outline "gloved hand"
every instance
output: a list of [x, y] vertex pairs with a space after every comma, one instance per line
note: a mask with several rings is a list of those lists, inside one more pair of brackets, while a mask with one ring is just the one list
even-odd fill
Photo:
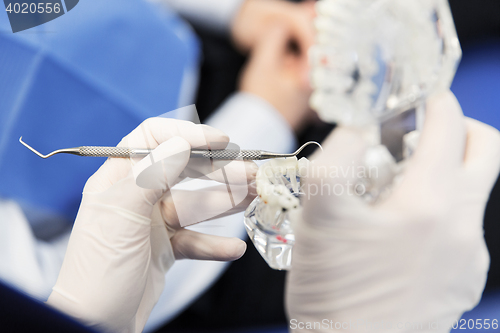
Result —
[[[224, 196], [228, 198], [227, 185], [232, 189], [233, 198], [239, 191], [240, 199], [251, 200], [252, 194], [248, 194], [248, 181], [255, 176], [256, 166], [252, 163], [237, 161], [224, 164], [224, 170], [206, 169], [214, 166], [207, 160], [190, 160], [190, 147], [220, 149], [227, 145], [229, 138], [222, 132], [211, 127], [173, 119], [153, 118], [146, 121], [120, 142], [119, 146], [142, 148], [154, 148], [154, 152], [142, 159], [108, 159], [103, 165], [86, 183], [81, 204], [58, 280], [47, 303], [90, 326], [106, 331], [119, 332], [141, 332], [163, 289], [165, 274], [176, 259], [185, 258], [208, 260], [234, 260], [242, 256], [246, 249], [246, 243], [240, 240], [200, 234], [181, 227], [223, 214], [228, 208], [221, 206], [223, 201], [205, 197], [205, 204], [200, 205], [200, 192], [187, 196], [181, 193], [176, 197], [171, 188], [188, 174], [204, 174], [214, 180], [226, 180]], [[206, 207], [210, 214], [191, 217], [185, 214], [181, 218], [177, 211], [198, 211]], [[216, 198], [223, 193], [211, 188], [205, 194], [213, 194]], [[235, 205], [242, 200], [234, 200]]]
[[[317, 172], [311, 171], [306, 182], [302, 217], [298, 219], [295, 229], [296, 235], [291, 272], [287, 277], [286, 304], [292, 332], [314, 331], [306, 323], [319, 322], [321, 327], [316, 326], [315, 332], [329, 332], [336, 328], [352, 332], [381, 331], [420, 331], [447, 332], [463, 312], [474, 307], [480, 299], [486, 280], [489, 263], [488, 252], [484, 242], [482, 225], [485, 206], [500, 169], [500, 136], [498, 131], [484, 124], [463, 117], [459, 104], [450, 92], [429, 101], [425, 124], [418, 148], [408, 164], [401, 182], [395, 186], [390, 196], [378, 204], [370, 205], [355, 195], [350, 187], [363, 170], [360, 163], [366, 147], [361, 135], [355, 129], [337, 128], [323, 146], [324, 152], [311, 163]], [[322, 193], [307, 199], [307, 191], [318, 188]], [[321, 166], [327, 166], [327, 175], [338, 178], [327, 178], [324, 171], [318, 175]], [[331, 173], [333, 167], [338, 173]]]

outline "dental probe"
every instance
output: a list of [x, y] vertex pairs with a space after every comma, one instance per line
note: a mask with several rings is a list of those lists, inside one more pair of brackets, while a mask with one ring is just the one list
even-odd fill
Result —
[[[91, 146], [85, 146], [70, 148], [56, 150], [46, 155], [42, 154], [23, 141], [21, 136], [19, 142], [38, 156], [45, 159], [54, 155], [62, 153], [81, 156], [98, 157], [123, 158], [138, 157], [142, 157], [147, 155], [153, 151], [153, 149], [134, 148], [126, 147], [113, 147]], [[261, 160], [279, 158], [293, 157], [297, 155], [307, 146], [311, 144], [315, 144], [322, 149], [321, 145], [313, 140], [303, 145], [293, 153], [289, 154], [274, 153], [260, 150], [247, 150], [225, 149], [217, 150], [191, 149], [191, 157], [204, 158], [218, 160], [234, 160], [238, 159], [245, 160]]]

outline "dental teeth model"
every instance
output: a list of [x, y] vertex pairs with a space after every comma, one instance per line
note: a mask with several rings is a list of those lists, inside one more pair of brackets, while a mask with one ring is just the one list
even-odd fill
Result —
[[[359, 182], [366, 190], [362, 197], [369, 202], [380, 200], [389, 193], [392, 185], [416, 147], [424, 118], [426, 98], [449, 88], [462, 54], [447, 0], [319, 0], [316, 5], [317, 16], [315, 23], [317, 32], [316, 43], [311, 49], [309, 55], [312, 68], [311, 80], [314, 91], [310, 103], [324, 121], [362, 129], [370, 147], [367, 152], [364, 161], [367, 170], [378, 169]], [[300, 186], [301, 166], [307, 166], [308, 160], [287, 159], [270, 161], [260, 167], [257, 178], [257, 188], [259, 195], [245, 211], [245, 224], [249, 235], [257, 249], [273, 269], [290, 269], [294, 236], [291, 223], [294, 214], [300, 213]]]
[[365, 158], [366, 167], [378, 168], [378, 178], [363, 179], [363, 184], [368, 189], [364, 198], [373, 202], [389, 192], [394, 179], [402, 169], [405, 160], [409, 157], [416, 147], [425, 112], [425, 102], [428, 97], [449, 88], [461, 56], [461, 51], [447, 0], [321, 0], [316, 5], [317, 17], [315, 23], [317, 31], [316, 43], [310, 51], [312, 70], [311, 80], [314, 90], [310, 103], [324, 121], [361, 128], [371, 148]]
[[272, 160], [260, 166], [256, 178], [258, 196], [245, 211], [245, 226], [249, 236], [257, 249], [269, 265], [275, 269], [289, 269], [291, 262], [291, 252], [295, 240], [291, 223], [291, 218], [300, 211], [300, 179], [307, 172], [309, 160], [303, 158], [299, 160], [295, 157]]

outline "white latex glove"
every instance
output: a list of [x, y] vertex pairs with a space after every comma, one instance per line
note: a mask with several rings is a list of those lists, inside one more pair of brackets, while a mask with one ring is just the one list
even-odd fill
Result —
[[[47, 303], [92, 327], [111, 332], [141, 332], [163, 289], [165, 274], [176, 259], [186, 258], [210, 260], [235, 260], [245, 253], [246, 243], [238, 239], [204, 235], [181, 227], [220, 215], [227, 214], [218, 199], [222, 194], [228, 199], [227, 186], [231, 187], [233, 196], [242, 188], [246, 197], [248, 179], [254, 177], [256, 168], [253, 163], [234, 161], [224, 166], [225, 174], [215, 172], [207, 176], [216, 180], [228, 179], [230, 184], [223, 185], [224, 193], [212, 188], [201, 194], [211, 193], [215, 198], [203, 196], [198, 193], [187, 196], [181, 192], [176, 198], [171, 188], [187, 174], [200, 173], [208, 174], [206, 160], [190, 159], [190, 147], [220, 149], [227, 145], [229, 138], [222, 132], [211, 127], [172, 119], [152, 118], [142, 124], [120, 142], [119, 146], [142, 148], [155, 148], [151, 154], [143, 159], [108, 159], [98, 171], [88, 180], [60, 274]], [[182, 221], [176, 211], [199, 211], [205, 208], [211, 211], [205, 216], [184, 216]], [[200, 196], [204, 198], [204, 204], [200, 204]]]
[[[318, 172], [325, 165], [331, 177], [332, 165], [338, 172], [339, 178], [326, 178], [324, 173], [312, 175], [306, 182], [305, 192], [317, 186], [324, 189], [322, 195], [313, 196], [304, 202], [302, 218], [297, 222], [292, 268], [287, 280], [286, 303], [292, 332], [330, 332], [336, 328], [352, 332], [379, 331], [392, 331], [447, 332], [454, 321], [459, 319], [463, 312], [474, 307], [480, 299], [487, 275], [489, 259], [483, 236], [483, 214], [492, 187], [499, 173], [500, 163], [500, 136], [497, 130], [476, 121], [464, 118], [458, 103], [451, 93], [447, 93], [429, 102], [425, 124], [418, 148], [408, 165], [403, 179], [385, 201], [370, 207], [357, 196], [347, 194], [348, 182], [355, 183], [361, 158], [366, 148], [360, 134], [353, 129], [337, 128], [323, 146], [325, 152], [312, 163]], [[344, 190], [342, 195], [327, 194], [327, 189], [335, 187], [337, 194]], [[320, 322], [316, 329], [307, 328], [307, 322]], [[346, 177], [342, 176], [341, 170], [348, 171]]]

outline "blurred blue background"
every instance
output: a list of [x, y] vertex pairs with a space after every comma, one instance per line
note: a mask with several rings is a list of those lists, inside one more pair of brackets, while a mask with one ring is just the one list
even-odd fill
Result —
[[461, 105], [465, 115], [476, 119], [500, 129], [500, 40], [482, 42], [468, 47], [464, 49], [463, 57], [458, 69], [454, 80], [451, 89], [455, 94]]
[[159, 10], [147, 1], [127, 0], [86, 0], [79, 3], [78, 9], [37, 27], [12, 34], [5, 10], [0, 12], [0, 196], [16, 200], [28, 209], [57, 214], [71, 222], [76, 215], [85, 181], [104, 162], [103, 158], [78, 158], [61, 154], [44, 161], [20, 145], [18, 141], [20, 136], [37, 150], [46, 153], [61, 148], [91, 145], [115, 146], [119, 140], [147, 118], [160, 115], [182, 106], [182, 82], [188, 71], [198, 71], [199, 44], [196, 36], [184, 21], [168, 10]]

